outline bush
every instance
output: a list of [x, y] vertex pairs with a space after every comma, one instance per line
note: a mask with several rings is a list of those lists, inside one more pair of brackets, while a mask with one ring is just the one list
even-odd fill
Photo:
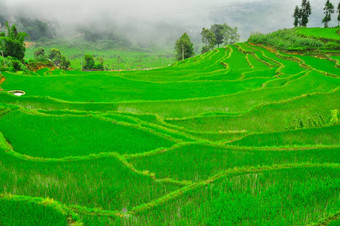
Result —
[[54, 66], [53, 62], [49, 61], [50, 60], [38, 61], [34, 60], [30, 60], [27, 65], [28, 69], [32, 71], [36, 71], [42, 68], [47, 68], [45, 67], [51, 68], [55, 67]]
[[338, 43], [334, 42], [327, 42], [326, 46], [324, 46], [328, 49], [339, 50], [340, 49], [340, 45]]
[[321, 41], [317, 39], [307, 37], [303, 37], [296, 33], [294, 29], [284, 29], [273, 33], [267, 34], [255, 33], [251, 35], [248, 41], [252, 43], [256, 43], [269, 45], [274, 47], [280, 50], [314, 50], [316, 49], [325, 47], [325, 44]]
[[104, 68], [103, 64], [99, 64], [101, 63], [97, 64], [92, 68], [95, 70], [104, 70]]
[[27, 72], [27, 68], [26, 67], [21, 61], [14, 57], [10, 57], [10, 56], [5, 58], [5, 63], [6, 67], [4, 67], [3, 62], [1, 59], [1, 64], [0, 71], [12, 71], [14, 72], [19, 71], [23, 71]]
[[93, 69], [93, 68], [95, 65], [94, 57], [92, 55], [86, 54], [84, 57], [85, 64], [83, 68], [87, 70], [89, 70]]

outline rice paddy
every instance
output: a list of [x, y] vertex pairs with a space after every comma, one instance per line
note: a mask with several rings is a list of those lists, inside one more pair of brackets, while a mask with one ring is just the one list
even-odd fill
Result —
[[[5, 224], [48, 225], [272, 225], [325, 225], [339, 223], [340, 211], [340, 126], [339, 122], [340, 106], [339, 51], [306, 55], [276, 51], [263, 46], [250, 43], [239, 43], [211, 51], [166, 67], [150, 70], [92, 72], [68, 71], [63, 72], [44, 70], [29, 74], [3, 72], [0, 89], [0, 222]], [[14, 95], [13, 90], [23, 91], [25, 95]]]

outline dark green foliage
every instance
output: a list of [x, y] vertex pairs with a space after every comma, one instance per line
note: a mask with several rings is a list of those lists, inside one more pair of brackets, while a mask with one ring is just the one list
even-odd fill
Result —
[[223, 31], [225, 27], [223, 26], [225, 25], [219, 24], [213, 24], [210, 29], [214, 34], [216, 39], [216, 45], [218, 45], [218, 48], [222, 43], [223, 45], [224, 40]]
[[2, 57], [0, 59], [1, 59], [0, 62], [1, 62], [0, 71], [12, 71], [14, 72], [19, 71], [23, 71], [27, 72], [27, 69], [25, 65], [20, 61], [14, 57], [9, 56], [4, 59], [5, 60], [5, 64], [3, 66]]
[[203, 28], [201, 34], [202, 38], [202, 42], [203, 42], [205, 46], [202, 49], [202, 54], [211, 50], [214, 48], [216, 41], [215, 35], [211, 30]]
[[300, 10], [298, 6], [296, 6], [293, 16], [294, 18], [294, 25], [295, 27], [300, 26], [301, 23], [300, 18], [301, 18], [300, 14]]
[[337, 8], [338, 17], [337, 18], [338, 23], [338, 27], [340, 27], [340, 1]]
[[48, 56], [48, 57], [56, 66], [60, 66], [60, 65], [62, 61], [62, 55], [59, 49], [54, 48], [52, 49], [51, 50]]
[[187, 33], [185, 33], [176, 41], [175, 48], [175, 54], [176, 58], [178, 61], [186, 59], [191, 57], [194, 56], [194, 51], [193, 44], [190, 39], [190, 38]]
[[7, 21], [5, 26], [6, 32], [1, 33], [0, 36], [0, 51], [3, 51], [3, 53], [5, 57], [9, 56], [17, 58], [19, 60], [23, 60], [23, 59], [25, 55], [25, 50], [26, 50], [24, 42], [27, 35], [27, 34], [22, 32], [18, 32], [16, 27], [14, 24], [11, 28]]
[[311, 6], [310, 2], [306, 0], [302, 0], [301, 7], [300, 9], [297, 5], [294, 11], [293, 18], [294, 16], [294, 25], [295, 27], [300, 26], [306, 27], [309, 21], [309, 17], [312, 13]]
[[309, 21], [309, 17], [312, 13], [311, 6], [310, 2], [306, 0], [302, 0], [301, 8], [300, 11], [300, 15], [299, 15], [301, 19], [301, 26], [306, 27]]
[[96, 65], [94, 57], [92, 55], [86, 54], [84, 57], [84, 61], [85, 63], [83, 67], [84, 70], [104, 70], [103, 59], [101, 58], [97, 59], [99, 60], [99, 64], [98, 62]]
[[324, 23], [325, 28], [328, 28], [328, 25], [331, 20], [331, 16], [334, 12], [334, 5], [329, 1], [331, 0], [327, 0], [327, 1], [324, 8], [324, 12], [325, 16], [322, 21], [322, 23]]
[[88, 70], [94, 69], [93, 68], [95, 64], [94, 57], [91, 55], [87, 54], [85, 55], [84, 56], [84, 64], [83, 69]]
[[96, 63], [93, 67], [94, 70], [104, 70], [104, 68], [103, 64], [99, 63], [97, 65]]
[[40, 48], [37, 49], [34, 53], [34, 55], [35, 59], [41, 61], [46, 60], [45, 51], [44, 49], [40, 47]]
[[71, 64], [69, 60], [64, 56], [61, 57], [60, 69], [67, 70], [68, 70]]

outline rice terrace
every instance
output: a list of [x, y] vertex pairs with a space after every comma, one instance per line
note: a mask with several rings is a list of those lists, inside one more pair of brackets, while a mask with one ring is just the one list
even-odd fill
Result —
[[[184, 51], [183, 46], [190, 41], [186, 32], [176, 43], [174, 61], [168, 59], [167, 65], [146, 65], [144, 69], [107, 68], [99, 59], [88, 55], [68, 59], [53, 49], [48, 57], [37, 44], [25, 47], [34, 54], [35, 60], [1, 55], [1, 61], [0, 100], [0, 225], [340, 225], [340, 27], [310, 28], [297, 24], [296, 28], [279, 30], [265, 34], [254, 33], [244, 42], [236, 40], [215, 46], [218, 39], [208, 39], [215, 29], [202, 29], [203, 52], [186, 57], [191, 45]], [[6, 24], [0, 51], [6, 52], [6, 39], [23, 40], [13, 26]], [[236, 33], [237, 29], [224, 25], [226, 29]], [[55, 61], [54, 54], [60, 54], [60, 62]], [[133, 51], [121, 49], [122, 54]], [[103, 61], [110, 61], [108, 53]], [[72, 68], [72, 64], [76, 65], [82, 68]], [[143, 61], [147, 63], [148, 54]]]

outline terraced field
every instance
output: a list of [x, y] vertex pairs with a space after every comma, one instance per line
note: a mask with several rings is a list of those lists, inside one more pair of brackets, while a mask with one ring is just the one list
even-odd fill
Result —
[[[339, 117], [340, 105], [339, 52], [302, 55], [277, 52], [265, 47], [248, 43], [239, 43], [179, 62], [169, 67], [145, 71], [98, 72], [54, 71], [42, 70], [30, 75], [24, 74], [2, 73], [0, 99], [0, 220], [3, 224], [55, 225], [80, 224], [89, 225], [158, 225], [162, 224], [177, 225], [315, 225], [338, 224], [340, 215], [340, 130]], [[26, 94], [20, 97], [9, 94], [10, 90], [22, 90]]]

